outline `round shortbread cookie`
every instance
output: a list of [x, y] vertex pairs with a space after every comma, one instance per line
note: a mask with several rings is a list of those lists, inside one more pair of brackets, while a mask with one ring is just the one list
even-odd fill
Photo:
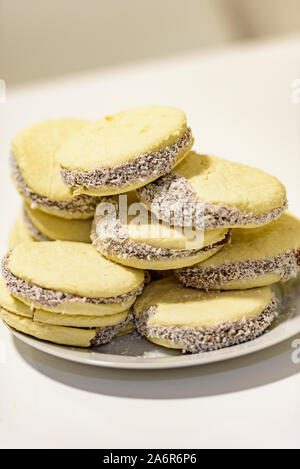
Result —
[[[279, 217], [287, 208], [286, 190], [279, 180], [261, 170], [244, 165], [208, 155], [201, 155], [195, 152], [190, 152], [188, 156], [169, 174], [148, 185], [137, 190], [137, 196], [157, 217], [175, 225], [196, 226], [198, 217], [203, 220], [205, 231], [222, 227], [233, 228], [241, 227], [251, 228], [269, 223]], [[188, 213], [182, 218], [183, 209]]]
[[115, 336], [131, 332], [133, 330], [131, 314], [128, 316], [126, 320], [116, 326], [112, 326], [101, 328], [91, 328], [69, 327], [46, 324], [39, 322], [27, 317], [8, 312], [4, 309], [1, 309], [1, 317], [4, 322], [16, 330], [42, 340], [64, 345], [80, 347], [85, 347], [98, 346], [110, 342]]
[[91, 242], [90, 237], [92, 222], [92, 218], [84, 219], [67, 219], [49, 214], [37, 209], [32, 209], [26, 204], [24, 204], [23, 215], [26, 227], [32, 238], [37, 241], [51, 241], [55, 240], [70, 241], [90, 243]]
[[156, 281], [147, 286], [134, 305], [134, 312], [136, 316], [136, 326], [140, 334], [161, 345], [173, 348], [180, 348], [184, 352], [194, 353], [214, 350], [248, 341], [262, 334], [271, 323], [276, 315], [276, 304], [268, 287], [246, 290], [219, 292], [206, 292], [184, 287], [173, 277]]
[[34, 308], [27, 305], [10, 294], [5, 284], [5, 280], [1, 277], [0, 282], [0, 307], [8, 312], [31, 318], [35, 321], [46, 324], [58, 325], [58, 326], [81, 327], [88, 328], [114, 326], [124, 322], [129, 314], [129, 310], [115, 314], [102, 316], [72, 315], [52, 312]]
[[125, 207], [126, 213], [126, 220], [121, 209], [123, 203], [122, 199], [124, 195], [119, 196], [119, 201], [114, 198], [108, 198], [100, 203], [96, 210], [91, 237], [93, 243], [102, 254], [115, 262], [140, 269], [161, 270], [173, 269], [194, 264], [196, 259], [200, 262], [215, 254], [231, 239], [227, 229], [212, 230], [205, 232], [201, 231], [185, 230], [166, 225], [154, 218], [145, 208], [142, 204], [136, 203], [135, 195], [130, 193]]
[[64, 181], [73, 191], [75, 195], [84, 194], [95, 196], [123, 193], [142, 186], [167, 173], [181, 161], [192, 147], [193, 141], [191, 130], [187, 127], [186, 116], [182, 111], [175, 108], [164, 106], [149, 106], [125, 111], [109, 116], [85, 126], [79, 133], [63, 145], [56, 156], [61, 166], [61, 173]]
[[33, 207], [54, 215], [66, 218], [89, 218], [93, 215], [97, 199], [85, 195], [74, 197], [71, 190], [63, 183], [60, 173], [60, 167], [56, 160], [56, 154], [61, 145], [87, 125], [88, 121], [73, 119], [58, 119], [35, 124], [23, 130], [17, 134], [12, 143], [11, 168], [13, 180], [18, 190], [27, 203]]
[[232, 242], [212, 258], [198, 264], [177, 271], [176, 276], [183, 285], [208, 290], [225, 290], [244, 289], [269, 285], [281, 280], [285, 281], [296, 276], [300, 269], [300, 220], [287, 211], [277, 220], [265, 226], [250, 230], [236, 229], [232, 231]]
[[60, 241], [52, 242], [28, 243], [20, 244], [10, 251], [3, 261], [2, 268], [8, 290], [15, 296], [31, 306], [45, 310], [73, 315], [102, 316], [116, 313], [128, 310], [144, 287], [145, 275], [143, 271], [133, 269], [116, 264], [101, 256], [91, 244]]

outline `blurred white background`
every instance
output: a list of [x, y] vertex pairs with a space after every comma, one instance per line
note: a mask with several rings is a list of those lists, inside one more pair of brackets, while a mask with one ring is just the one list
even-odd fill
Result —
[[50, 78], [56, 76], [150, 58], [172, 55], [186, 51], [208, 48], [243, 40], [279, 35], [292, 34], [300, 30], [300, 0], [0, 0], [0, 77], [9, 85]]

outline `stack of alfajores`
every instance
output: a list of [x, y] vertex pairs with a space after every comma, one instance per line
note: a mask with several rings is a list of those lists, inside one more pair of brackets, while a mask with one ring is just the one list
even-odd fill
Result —
[[115, 336], [135, 330], [159, 345], [193, 353], [214, 350], [251, 340], [263, 333], [278, 314], [276, 300], [269, 289], [270, 284], [296, 276], [300, 267], [300, 221], [288, 212], [285, 188], [276, 178], [254, 168], [192, 151], [193, 139], [184, 112], [163, 105], [128, 110], [93, 122], [71, 119], [62, 119], [36, 124], [20, 132], [13, 141], [10, 163], [13, 180], [23, 199], [23, 207], [9, 240], [10, 249], [2, 263], [3, 278], [0, 284], [1, 318], [13, 328], [38, 338], [61, 344], [84, 347], [94, 347], [111, 341]]

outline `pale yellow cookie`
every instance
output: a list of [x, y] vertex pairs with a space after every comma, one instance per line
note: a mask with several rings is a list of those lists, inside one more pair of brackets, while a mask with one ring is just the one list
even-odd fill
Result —
[[60, 326], [49, 324], [45, 324], [23, 316], [8, 312], [4, 309], [1, 309], [1, 317], [5, 323], [16, 330], [39, 339], [59, 344], [80, 347], [85, 347], [98, 346], [111, 341], [114, 337], [123, 333], [131, 332], [132, 326], [124, 321], [123, 323], [116, 326], [100, 328], [90, 328], [70, 327]]
[[56, 160], [56, 154], [62, 144], [82, 129], [89, 121], [74, 119], [58, 119], [35, 124], [23, 130], [17, 134], [12, 143], [11, 168], [13, 180], [18, 190], [28, 204], [43, 211], [65, 218], [87, 218], [92, 216], [97, 201], [93, 198], [89, 198], [84, 196], [74, 198], [72, 192], [63, 182], [60, 173], [60, 167]]
[[129, 314], [129, 310], [111, 315], [98, 316], [78, 315], [74, 315], [50, 312], [40, 309], [36, 309], [27, 305], [10, 294], [5, 284], [5, 280], [1, 277], [0, 282], [0, 307], [4, 309], [8, 312], [31, 318], [35, 321], [43, 323], [61, 326], [78, 327], [90, 328], [97, 327], [103, 328], [104, 327], [117, 325], [125, 321]]
[[[222, 227], [238, 227], [251, 228], [268, 223], [280, 216], [287, 207], [286, 190], [279, 180], [261, 170], [244, 165], [208, 155], [202, 155], [191, 151], [188, 156], [177, 166], [173, 172], [146, 186], [137, 191], [138, 198], [160, 219], [167, 220], [176, 225], [178, 217], [184, 207], [193, 207], [203, 215], [205, 231]], [[190, 223], [194, 226], [195, 221], [193, 217]]]
[[31, 306], [60, 313], [93, 316], [101, 316], [117, 313], [128, 310], [137, 296], [142, 290], [144, 283], [144, 272], [115, 264], [101, 256], [92, 244], [59, 241], [51, 242], [29, 243], [21, 243], [9, 252], [3, 263], [3, 271], [7, 287], [12, 294]]
[[212, 258], [190, 267], [179, 270], [175, 273], [182, 285], [209, 290], [223, 290], [244, 289], [267, 285], [283, 280], [285, 281], [296, 276], [300, 269], [300, 220], [287, 211], [278, 219], [267, 225], [250, 230], [236, 229], [232, 231], [232, 242]]
[[104, 118], [85, 127], [75, 136], [63, 145], [55, 157], [61, 166], [63, 181], [77, 194], [86, 194], [96, 196], [122, 193], [144, 185], [167, 173], [184, 158], [192, 146], [193, 140], [190, 130], [187, 126], [186, 116], [181, 110], [166, 106], [150, 106], [124, 111]]
[[[200, 262], [213, 255], [229, 242], [230, 237], [227, 229], [211, 230], [212, 231], [190, 230], [166, 225], [159, 221], [141, 204], [137, 202], [135, 195], [130, 193], [129, 196], [121, 195], [117, 198], [105, 199], [98, 205], [92, 230], [92, 241], [102, 254], [118, 263], [141, 269], [167, 270], [192, 265], [195, 261]], [[125, 219], [123, 210], [125, 210]]]
[[273, 300], [270, 289], [266, 287], [241, 291], [213, 292], [206, 292], [184, 287], [173, 277], [156, 281], [147, 286], [134, 305], [134, 312], [137, 318], [137, 328], [140, 333], [156, 343], [173, 348], [180, 348], [191, 353], [213, 350], [251, 340], [261, 334], [271, 323], [274, 318], [276, 304]]
[[49, 214], [37, 209], [33, 210], [25, 203], [23, 214], [27, 229], [36, 241], [53, 240], [72, 241], [89, 243], [91, 242], [90, 237], [92, 221], [92, 218], [86, 219], [66, 219]]
[[35, 309], [33, 315], [34, 320], [42, 323], [56, 325], [60, 326], [79, 327], [89, 328], [113, 326], [125, 321], [129, 313], [128, 310], [120, 313], [116, 313], [111, 315], [99, 316], [76, 315], [72, 315], [52, 312], [39, 309]]

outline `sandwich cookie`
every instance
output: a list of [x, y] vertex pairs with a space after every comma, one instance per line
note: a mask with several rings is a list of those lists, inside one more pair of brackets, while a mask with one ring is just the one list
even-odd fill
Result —
[[85, 194], [96, 196], [109, 195], [123, 193], [142, 186], [169, 172], [185, 157], [192, 146], [193, 142], [191, 131], [187, 126], [186, 116], [182, 111], [175, 108], [164, 106], [152, 106], [128, 110], [101, 119], [86, 126], [76, 135], [62, 146], [56, 156], [61, 168], [62, 179], [73, 191], [74, 195]]
[[183, 353], [189, 352], [193, 353], [211, 351], [249, 341], [259, 336], [269, 327], [276, 315], [276, 302], [272, 297], [271, 290], [267, 287], [245, 290], [221, 292], [206, 292], [184, 287], [178, 283], [173, 276], [165, 279], [154, 282], [147, 286], [134, 305], [134, 313], [136, 317], [136, 326], [139, 333], [155, 343], [166, 347], [182, 349]]
[[97, 346], [109, 342], [117, 335], [127, 333], [133, 331], [133, 315], [128, 311], [108, 316], [96, 317], [98, 316], [74, 316], [57, 313], [52, 313], [45, 311], [32, 308], [12, 296], [6, 288], [4, 279], [0, 279], [0, 295], [1, 317], [7, 324], [15, 329], [40, 339], [46, 340], [60, 344], [84, 347]]
[[116, 264], [101, 256], [91, 244], [62, 241], [34, 243], [30, 242], [19, 244], [7, 254], [3, 260], [2, 269], [8, 290], [14, 296], [33, 308], [69, 315], [94, 316], [104, 316], [127, 311], [142, 291], [145, 279], [144, 271], [132, 269]]
[[90, 237], [92, 222], [92, 218], [84, 219], [66, 219], [52, 215], [37, 209], [33, 209], [26, 204], [24, 204], [23, 211], [23, 216], [27, 231], [35, 241], [51, 241], [55, 240], [70, 241], [90, 243], [91, 242]]
[[115, 199], [107, 198], [105, 203], [113, 209], [108, 209], [106, 214], [102, 215], [104, 209], [100, 211], [103, 202], [97, 207], [91, 235], [92, 242], [104, 256], [118, 263], [139, 269], [160, 270], [167, 270], [195, 264], [195, 262], [201, 262], [216, 253], [230, 241], [230, 235], [227, 229], [211, 230], [212, 231], [187, 233], [181, 228], [176, 228], [164, 224], [154, 219], [142, 204], [134, 204], [142, 209], [137, 218], [129, 214], [126, 220], [121, 220], [119, 206]]
[[9, 249], [23, 242], [35, 241], [35, 240], [30, 234], [27, 228], [24, 220], [23, 213], [20, 213], [9, 235], [8, 242]]
[[129, 315], [127, 320], [116, 326], [100, 328], [91, 328], [69, 327], [52, 325], [46, 324], [24, 316], [9, 312], [5, 309], [1, 307], [1, 318], [5, 323], [16, 330], [39, 339], [63, 345], [82, 347], [96, 347], [109, 342], [116, 336], [132, 332], [133, 328], [132, 323], [132, 319]]
[[65, 218], [88, 218], [93, 216], [97, 199], [83, 195], [74, 197], [70, 189], [63, 183], [60, 173], [60, 169], [55, 157], [56, 153], [62, 144], [86, 125], [88, 121], [73, 119], [60, 119], [44, 122], [30, 126], [17, 134], [12, 143], [12, 151], [10, 163], [13, 180], [18, 190], [28, 204], [33, 208], [37, 208], [48, 213]]
[[236, 229], [232, 231], [232, 242], [211, 259], [206, 260], [202, 263], [177, 271], [176, 275], [179, 281], [185, 286], [208, 290], [227, 290], [253, 288], [271, 284], [281, 280], [285, 281], [296, 276], [300, 269], [300, 220], [287, 211], [277, 220], [265, 226], [250, 230]]
[[36, 322], [50, 325], [89, 328], [101, 328], [104, 333], [104, 327], [106, 331], [113, 326], [117, 326], [121, 325], [128, 329], [127, 325], [132, 324], [129, 320], [132, 316], [129, 310], [123, 312], [110, 315], [100, 316], [74, 315], [55, 313], [32, 307], [27, 305], [10, 294], [5, 284], [5, 280], [1, 277], [0, 282], [0, 308], [6, 312], [29, 318]]
[[204, 229], [209, 230], [224, 227], [235, 228], [239, 227], [250, 228], [266, 224], [278, 218], [287, 208], [286, 190], [279, 180], [261, 170], [208, 155], [201, 155], [195, 152], [191, 152], [171, 173], [144, 187], [137, 190], [137, 196], [157, 217], [176, 225], [182, 225], [183, 221], [185, 226], [197, 226], [197, 217], [204, 220]]

